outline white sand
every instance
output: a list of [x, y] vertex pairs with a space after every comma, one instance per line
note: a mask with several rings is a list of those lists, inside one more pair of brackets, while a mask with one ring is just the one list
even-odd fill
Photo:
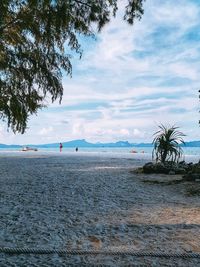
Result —
[[[104, 157], [96, 154], [91, 156], [83, 154], [46, 154], [24, 152], [0, 155], [0, 200], [1, 204], [0, 223], [0, 246], [38, 248], [50, 248], [63, 249], [67, 248], [92, 249], [130, 248], [136, 251], [157, 252], [200, 252], [200, 197], [186, 197], [186, 191], [191, 184], [185, 183], [170, 185], [143, 183], [145, 179], [155, 179], [170, 180], [176, 178], [172, 176], [158, 175], [160, 176], [135, 174], [131, 171], [137, 166], [141, 166], [147, 159], [143, 160], [134, 155], [133, 158], [120, 158], [115, 155], [111, 155]], [[93, 266], [97, 264], [105, 264], [109, 266], [123, 266], [127, 264], [134, 266], [200, 266], [200, 260], [192, 259], [135, 258], [131, 256], [120, 257], [84, 256], [30, 255], [11, 256], [0, 254], [0, 266], [69, 266], [69, 264], [77, 264], [77, 266]]]

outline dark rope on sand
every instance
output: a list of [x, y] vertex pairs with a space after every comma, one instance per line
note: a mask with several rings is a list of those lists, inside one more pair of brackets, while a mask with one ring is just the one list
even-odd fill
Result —
[[0, 247], [0, 253], [13, 254], [48, 254], [69, 255], [83, 255], [81, 256], [88, 255], [104, 255], [117, 256], [121, 256], [128, 255], [136, 257], [154, 257], [175, 258], [200, 258], [200, 253], [195, 253], [191, 252], [187, 253], [175, 253], [155, 252], [138, 252], [131, 250], [119, 250], [115, 249], [111, 250], [78, 250], [72, 249], [68, 250], [68, 249], [63, 250], [55, 249], [44, 249], [24, 248], [18, 248]]

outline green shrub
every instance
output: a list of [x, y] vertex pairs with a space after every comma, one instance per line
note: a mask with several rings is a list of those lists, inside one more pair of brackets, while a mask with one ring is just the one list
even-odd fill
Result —
[[160, 162], [163, 163], [167, 161], [176, 162], [178, 162], [183, 153], [183, 151], [181, 147], [180, 148], [180, 144], [184, 144], [182, 137], [186, 135], [176, 129], [180, 128], [179, 127], [173, 126], [165, 127], [163, 124], [159, 125], [159, 130], [153, 135], [155, 136], [153, 140], [154, 148], [152, 154], [153, 159], [155, 158], [156, 162]]

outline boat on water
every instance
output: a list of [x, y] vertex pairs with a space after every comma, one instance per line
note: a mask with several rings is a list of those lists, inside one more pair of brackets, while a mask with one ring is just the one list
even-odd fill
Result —
[[137, 151], [133, 150], [131, 150], [130, 153], [139, 153]]
[[23, 146], [22, 151], [38, 151], [38, 149], [36, 148], [28, 147], [24, 147]]

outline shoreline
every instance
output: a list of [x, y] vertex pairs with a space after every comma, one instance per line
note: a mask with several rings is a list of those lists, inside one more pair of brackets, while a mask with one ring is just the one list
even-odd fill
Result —
[[[150, 153], [141, 153], [121, 152], [117, 152], [103, 151], [105, 152], [99, 151], [77, 151], [79, 152], [71, 151], [61, 151], [63, 152], [55, 151], [47, 151], [43, 150], [33, 151], [9, 151], [11, 150], [1, 151], [0, 149], [0, 158], [3, 157], [21, 156], [27, 158], [25, 157], [30, 157], [34, 156], [38, 157], [43, 156], [50, 157], [54, 156], [58, 157], [59, 156], [63, 157], [63, 156], [84, 157], [115, 158], [124, 158], [136, 160], [142, 160], [141, 164], [142, 164], [148, 161], [152, 161], [152, 154]], [[187, 163], [192, 162], [197, 163], [200, 159], [200, 155], [195, 155], [185, 154], [179, 161], [183, 160], [187, 162]]]

